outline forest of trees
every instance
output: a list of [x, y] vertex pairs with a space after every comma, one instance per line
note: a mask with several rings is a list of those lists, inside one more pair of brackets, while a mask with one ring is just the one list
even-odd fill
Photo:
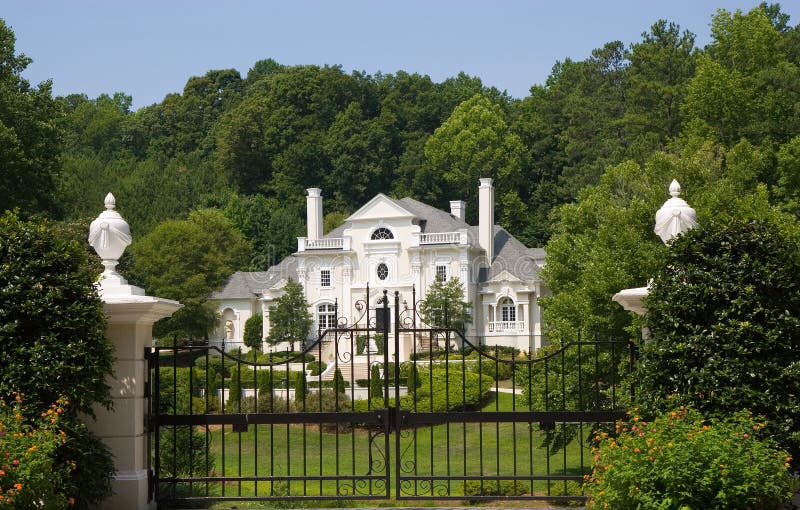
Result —
[[[24, 215], [42, 215], [68, 225], [87, 225], [101, 209], [106, 192], [112, 191], [138, 242], [153, 232], [162, 235], [197, 210], [243, 235], [232, 269], [265, 270], [295, 249], [295, 237], [304, 233], [305, 188], [322, 187], [325, 196], [326, 228], [330, 229], [379, 191], [395, 197], [409, 196], [446, 210], [448, 201], [461, 198], [475, 205], [478, 176], [496, 178], [497, 221], [527, 245], [547, 248], [546, 278], [554, 296], [546, 302], [546, 319], [552, 339], [579, 329], [602, 334], [624, 334], [632, 318], [609, 298], [620, 289], [644, 284], [662, 259], [664, 247], [652, 232], [653, 215], [666, 198], [670, 180], [678, 179], [700, 220], [765, 218], [786, 232], [800, 236], [800, 32], [777, 5], [762, 4], [747, 12], [719, 10], [711, 21], [711, 43], [702, 49], [695, 46], [695, 36], [669, 21], [657, 21], [635, 42], [610, 41], [594, 50], [588, 59], [556, 62], [546, 83], [532, 86], [528, 97], [518, 99], [463, 73], [439, 83], [409, 70], [387, 74], [345, 73], [339, 66], [285, 66], [269, 58], [256, 62], [244, 77], [235, 69], [209, 71], [203, 76], [189, 78], [181, 94], [168, 94], [161, 102], [132, 112], [131, 97], [122, 92], [91, 98], [79, 93], [53, 98], [48, 82], [33, 88], [19, 75], [30, 60], [15, 53], [13, 32], [0, 22], [0, 192]], [[147, 273], [155, 264], [131, 259], [149, 252], [136, 246], [123, 264], [133, 280], [158, 289], [161, 275]], [[476, 207], [468, 207], [468, 222], [475, 222]]]

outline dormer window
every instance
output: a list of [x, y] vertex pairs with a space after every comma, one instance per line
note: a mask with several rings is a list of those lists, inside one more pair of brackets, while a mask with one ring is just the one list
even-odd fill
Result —
[[387, 240], [394, 239], [393, 233], [387, 228], [383, 227], [380, 227], [373, 231], [371, 236], [371, 240]]

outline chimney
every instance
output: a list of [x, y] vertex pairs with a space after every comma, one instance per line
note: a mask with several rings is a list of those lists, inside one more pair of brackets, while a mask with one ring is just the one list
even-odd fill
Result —
[[494, 234], [493, 230], [494, 224], [494, 190], [492, 185], [493, 181], [491, 178], [481, 178], [479, 189], [479, 223], [478, 228], [479, 236], [479, 244], [486, 252], [487, 259], [490, 263], [494, 257]]
[[466, 202], [458, 200], [456, 201], [450, 201], [450, 206], [451, 214], [457, 218], [463, 221], [465, 218], [465, 212]]
[[307, 240], [317, 240], [322, 237], [323, 225], [323, 215], [321, 189], [317, 188], [307, 188], [308, 195], [307, 198]]

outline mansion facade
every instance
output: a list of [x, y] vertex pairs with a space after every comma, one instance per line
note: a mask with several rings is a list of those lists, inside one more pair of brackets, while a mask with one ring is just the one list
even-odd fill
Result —
[[[466, 326], [465, 336], [474, 344], [511, 346], [526, 352], [537, 350], [543, 343], [540, 298], [549, 294], [539, 274], [545, 262], [545, 251], [540, 248], [528, 248], [494, 222], [494, 191], [492, 179], [480, 179], [478, 226], [465, 223], [465, 201], [451, 201], [449, 213], [408, 197], [397, 200], [380, 193], [346, 219], [344, 224], [326, 234], [322, 235], [323, 209], [321, 189], [307, 189], [307, 236], [298, 238], [297, 251], [266, 271], [234, 273], [224, 286], [209, 297], [219, 313], [220, 323], [214, 338], [225, 348], [241, 347], [245, 321], [255, 314], [263, 314], [263, 337], [270, 332], [269, 310], [290, 278], [302, 285], [314, 322], [309, 340], [316, 339], [320, 331], [336, 326], [337, 314], [351, 324], [362, 316], [359, 303], [369, 297], [369, 309], [381, 308], [384, 289], [390, 294], [389, 306], [394, 307], [394, 291], [401, 293], [399, 301], [409, 308], [414, 288], [417, 301], [423, 300], [430, 285], [439, 279], [446, 280], [456, 277], [463, 283], [463, 300], [471, 305], [472, 322]], [[404, 339], [401, 353], [395, 353], [400, 362], [406, 360], [413, 347]]]

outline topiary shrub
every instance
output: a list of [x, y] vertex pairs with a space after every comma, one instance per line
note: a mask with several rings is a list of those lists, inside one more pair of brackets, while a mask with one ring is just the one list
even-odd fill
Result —
[[110, 495], [110, 480], [114, 473], [113, 463], [106, 447], [80, 423], [78, 412], [93, 416], [92, 405], [110, 406], [109, 388], [104, 379], [112, 372], [112, 348], [105, 336], [105, 314], [94, 284], [96, 277], [93, 264], [84, 246], [61, 238], [45, 225], [22, 221], [13, 213], [7, 212], [0, 216], [0, 368], [0, 399], [10, 405], [15, 399], [14, 392], [24, 393], [26, 403], [26, 423], [33, 424], [57, 399], [64, 398], [71, 403], [63, 418], [67, 441], [60, 446], [55, 469], [59, 470], [76, 456], [94, 456], [91, 466], [83, 465], [69, 472], [54, 490], [75, 499], [74, 508], [88, 508]]
[[706, 422], [699, 412], [681, 407], [660, 415], [651, 422], [642, 421], [634, 412], [629, 421], [617, 423], [617, 437], [604, 433], [597, 435], [598, 446], [594, 448], [594, 463], [593, 470], [584, 487], [589, 497], [587, 508], [620, 510], [701, 508], [707, 510], [738, 509], [773, 510], [790, 498], [792, 481], [788, 470], [790, 458], [785, 451], [778, 449], [772, 440], [758, 440], [755, 433], [764, 427], [745, 412], [740, 412], [728, 419], [712, 423]]
[[312, 361], [306, 365], [307, 370], [311, 370], [310, 375], [313, 376], [318, 376], [327, 368], [327, 364], [323, 361]]
[[259, 313], [249, 317], [245, 323], [243, 335], [243, 343], [255, 351], [261, 351], [263, 346], [263, 316]]
[[800, 454], [800, 356], [800, 246], [769, 223], [753, 221], [745, 223], [737, 222], [722, 226], [710, 224], [692, 230], [672, 241], [664, 267], [655, 276], [650, 287], [646, 323], [652, 338], [644, 343], [637, 374], [640, 389], [638, 393], [642, 407], [648, 412], [662, 410], [668, 406], [667, 397], [693, 407], [708, 417], [723, 418], [745, 408], [766, 418], [766, 434], [771, 436], [797, 460]]

